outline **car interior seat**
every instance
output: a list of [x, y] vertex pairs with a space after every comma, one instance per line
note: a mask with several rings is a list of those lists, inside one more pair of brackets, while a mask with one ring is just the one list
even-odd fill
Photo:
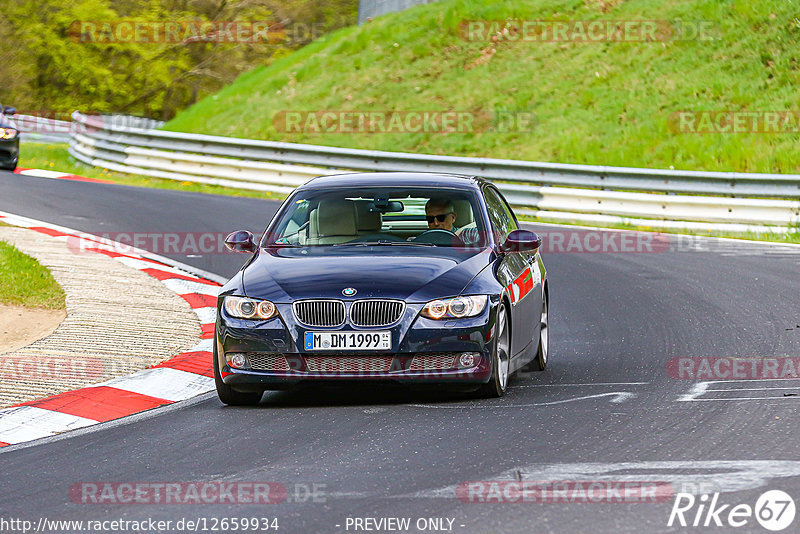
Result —
[[350, 241], [358, 237], [357, 233], [355, 205], [353, 201], [344, 199], [320, 200], [318, 207], [310, 213], [308, 236], [305, 244], [310, 245], [336, 244]]
[[380, 233], [382, 229], [382, 220], [381, 213], [377, 211], [369, 211], [370, 205], [374, 203], [369, 200], [354, 200], [356, 212], [356, 227], [358, 235], [367, 235]]

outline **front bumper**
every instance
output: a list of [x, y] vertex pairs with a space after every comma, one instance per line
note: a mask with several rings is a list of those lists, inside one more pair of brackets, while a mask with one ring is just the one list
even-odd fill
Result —
[[16, 167], [18, 161], [19, 147], [19, 137], [12, 139], [0, 139], [0, 167], [5, 168]]
[[[220, 306], [218, 312], [215, 339], [218, 366], [223, 382], [240, 390], [279, 389], [303, 382], [368, 381], [426, 384], [481, 384], [489, 381], [492, 370], [493, 330], [497, 303], [491, 303], [482, 314], [476, 317], [449, 321], [437, 321], [418, 316], [423, 304], [407, 304], [405, 314], [396, 325], [371, 329], [354, 327], [348, 324], [335, 328], [308, 328], [296, 322], [289, 305], [276, 304], [280, 315], [266, 321], [252, 321], [228, 317]], [[390, 330], [392, 338], [391, 351], [369, 352], [358, 351], [338, 352], [305, 350], [301, 341], [306, 331], [361, 332], [371, 330]], [[235, 352], [247, 355], [248, 363], [259, 361], [259, 369], [237, 369], [230, 366], [226, 357]], [[474, 364], [467, 368], [459, 368], [459, 357], [466, 352], [473, 356]]]

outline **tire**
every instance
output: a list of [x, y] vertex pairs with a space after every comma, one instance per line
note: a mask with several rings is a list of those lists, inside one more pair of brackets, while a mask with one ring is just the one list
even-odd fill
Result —
[[227, 405], [234, 406], [254, 406], [259, 404], [264, 392], [240, 392], [225, 384], [222, 380], [219, 369], [216, 343], [213, 350], [213, 360], [215, 384], [217, 393], [220, 401]]
[[545, 370], [547, 366], [549, 358], [549, 306], [547, 293], [545, 292], [543, 297], [542, 312], [540, 318], [540, 328], [539, 343], [536, 357], [523, 368], [524, 371], [536, 372], [540, 372]]
[[496, 341], [494, 346], [492, 362], [492, 374], [488, 383], [482, 385], [479, 391], [481, 397], [490, 398], [497, 398], [502, 397], [505, 393], [507, 388], [509, 377], [510, 353], [510, 334], [508, 314], [506, 311], [505, 303], [501, 301], [497, 311], [496, 328]]
[[17, 168], [18, 164], [18, 155], [16, 159], [10, 165], [2, 167], [0, 167], [0, 169], [10, 171], [12, 172]]

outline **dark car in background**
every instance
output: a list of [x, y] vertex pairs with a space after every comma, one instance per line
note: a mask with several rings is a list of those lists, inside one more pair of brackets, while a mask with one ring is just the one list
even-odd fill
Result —
[[541, 240], [537, 234], [520, 228], [510, 207], [494, 184], [479, 178], [429, 173], [361, 173], [318, 177], [295, 190], [281, 206], [258, 243], [249, 231], [232, 232], [225, 241], [229, 249], [254, 255], [220, 291], [213, 353], [217, 392], [223, 403], [235, 405], [257, 404], [265, 390], [283, 389], [302, 382], [359, 381], [440, 384], [479, 391], [488, 398], [504, 395], [510, 375], [525, 366], [534, 371], [546, 368], [549, 353], [547, 276], [539, 251]]
[[13, 170], [16, 168], [18, 162], [19, 148], [19, 131], [7, 118], [16, 114], [16, 109], [10, 106], [4, 106], [0, 103], [0, 169]]

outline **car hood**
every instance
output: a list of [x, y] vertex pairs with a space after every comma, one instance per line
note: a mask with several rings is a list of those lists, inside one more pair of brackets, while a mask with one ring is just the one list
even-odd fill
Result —
[[243, 272], [244, 290], [247, 296], [281, 302], [287, 302], [308, 298], [342, 298], [344, 288], [353, 288], [358, 292], [350, 298], [390, 298], [403, 299], [409, 302], [424, 302], [438, 297], [458, 295], [475, 276], [488, 265], [491, 249], [466, 251], [447, 247], [416, 248], [383, 246], [379, 247], [353, 247], [342, 248], [324, 247], [262, 249]]

